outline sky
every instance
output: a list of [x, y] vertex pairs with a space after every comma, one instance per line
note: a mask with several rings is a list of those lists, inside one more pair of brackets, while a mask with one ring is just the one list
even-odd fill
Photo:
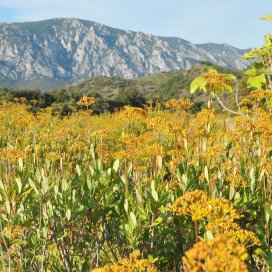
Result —
[[267, 14], [272, 14], [272, 0], [0, 0], [0, 22], [12, 22], [35, 21], [53, 18], [64, 18], [68, 17], [91, 20], [113, 27], [138, 31], [161, 36], [179, 37], [197, 44], [206, 42], [225, 43], [244, 49], [261, 46], [265, 34], [272, 31], [272, 22], [260, 20], [260, 17]]

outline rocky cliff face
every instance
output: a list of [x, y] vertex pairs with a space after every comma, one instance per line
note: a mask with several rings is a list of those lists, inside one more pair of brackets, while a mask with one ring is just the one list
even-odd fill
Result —
[[115, 29], [94, 22], [75, 19], [54, 19], [45, 21], [26, 23], [0, 24], [0, 85], [15, 86], [34, 86], [47, 89], [55, 85], [59, 85], [70, 82], [77, 82], [93, 76], [118, 76], [126, 78], [132, 78], [165, 71], [187, 69], [200, 60], [207, 61], [224, 66], [241, 69], [246, 67], [247, 63], [241, 60], [241, 55], [245, 52], [229, 45], [208, 44], [196, 45], [179, 38], [165, 38], [132, 31]]

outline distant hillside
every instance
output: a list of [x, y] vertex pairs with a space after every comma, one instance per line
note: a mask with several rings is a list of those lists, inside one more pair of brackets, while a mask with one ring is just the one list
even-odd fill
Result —
[[161, 37], [143, 33], [116, 29], [90, 21], [74, 19], [54, 19], [39, 22], [0, 24], [0, 85], [10, 87], [17, 87], [21, 88], [34, 87], [47, 90], [66, 84], [85, 80], [91, 77], [104, 76], [108, 77], [115, 76], [129, 79], [158, 73], [188, 69], [199, 61], [206, 61], [223, 66], [238, 69], [244, 69], [249, 63], [245, 61], [241, 61], [241, 56], [246, 52], [230, 45], [209, 43], [196, 45], [179, 38]]
[[125, 79], [114, 77], [93, 77], [79, 84], [68, 85], [63, 87], [52, 90], [49, 93], [55, 94], [64, 91], [72, 95], [73, 94], [91, 95], [95, 93], [108, 100], [114, 100], [121, 94], [127, 90], [134, 90], [142, 94], [146, 98], [154, 98], [160, 100], [166, 100], [172, 98], [186, 97], [194, 99], [198, 101], [205, 101], [208, 99], [201, 92], [197, 92], [192, 96], [189, 90], [190, 84], [193, 80], [195, 78], [205, 71], [205, 69], [214, 68], [223, 73], [232, 73], [236, 75], [239, 80], [239, 83], [243, 93], [247, 93], [246, 84], [246, 79], [242, 71], [227, 68], [212, 64], [201, 62], [189, 69], [184, 71], [160, 73], [139, 78], [131, 79]]

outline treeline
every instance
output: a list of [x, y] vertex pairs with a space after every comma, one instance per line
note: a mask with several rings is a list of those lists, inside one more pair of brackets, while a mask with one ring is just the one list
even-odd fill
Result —
[[36, 112], [40, 110], [48, 107], [52, 107], [52, 114], [56, 115], [65, 116], [77, 111], [81, 107], [76, 103], [84, 96], [89, 96], [95, 98], [95, 102], [92, 106], [92, 109], [96, 115], [105, 112], [112, 112], [116, 109], [124, 106], [129, 105], [137, 107], [143, 107], [143, 105], [147, 103], [147, 99], [138, 91], [134, 89], [129, 88], [121, 92], [117, 95], [115, 99], [108, 99], [104, 98], [96, 92], [91, 91], [83, 92], [79, 91], [75, 92], [71, 92], [65, 88], [61, 88], [57, 89], [47, 92], [43, 92], [37, 89], [11, 89], [3, 87], [0, 87], [0, 99], [6, 101], [20, 103], [24, 103], [30, 106], [29, 109], [34, 112]]

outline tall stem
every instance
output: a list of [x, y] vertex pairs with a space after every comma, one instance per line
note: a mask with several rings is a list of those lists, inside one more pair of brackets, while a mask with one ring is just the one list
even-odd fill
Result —
[[195, 221], [195, 242], [197, 243], [199, 241], [198, 236], [198, 221]]

